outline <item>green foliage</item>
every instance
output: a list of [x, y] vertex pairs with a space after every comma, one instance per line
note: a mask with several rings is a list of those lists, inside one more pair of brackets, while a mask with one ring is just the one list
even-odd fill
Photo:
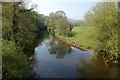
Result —
[[69, 28], [70, 30], [70, 23], [66, 20], [68, 19], [63, 18], [59, 18], [56, 23], [56, 26], [57, 28], [55, 32], [57, 33], [58, 31], [58, 34], [63, 35], [68, 35], [70, 32]]
[[74, 36], [70, 37], [63, 37], [66, 39], [72, 42], [75, 42], [77, 44], [82, 45], [82, 47], [91, 48], [95, 49], [96, 52], [100, 57], [105, 58], [106, 58], [105, 61], [110, 62], [115, 62], [115, 63], [120, 61], [119, 58], [120, 60], [119, 45], [119, 38], [118, 36], [119, 24], [118, 20], [119, 22], [119, 16], [118, 12], [119, 14], [118, 8], [119, 8], [117, 4], [118, 3], [112, 2], [102, 2], [100, 3], [99, 3], [90, 10], [85, 14], [83, 23], [79, 26], [78, 27], [74, 27], [72, 31], [73, 33], [77, 33]]
[[71, 25], [69, 21], [67, 19], [65, 12], [61, 11], [57, 11], [56, 13], [50, 13], [48, 17], [46, 17], [45, 22], [46, 25], [49, 31], [53, 34], [66, 35], [68, 36], [71, 30]]
[[53, 34], [54, 34], [55, 26], [55, 19], [56, 15], [54, 13], [50, 13], [49, 16], [48, 15], [45, 19], [45, 24], [47, 27], [48, 31], [49, 31]]
[[[44, 22], [44, 16], [37, 13], [38, 12], [32, 11], [31, 11], [21, 6], [19, 6], [23, 4], [15, 3], [2, 3], [3, 7], [2, 10], [3, 8], [3, 17], [2, 15], [3, 21], [2, 20], [3, 24], [3, 28], [2, 26], [3, 36], [2, 34], [3, 39], [15, 41], [16, 44], [24, 48], [24, 47], [32, 44], [34, 40], [37, 35], [36, 35], [38, 31], [43, 31], [41, 30], [45, 29]], [[9, 14], [6, 14], [7, 13]]]
[[[97, 36], [96, 37], [100, 43], [98, 46], [97, 50], [95, 50], [99, 53], [98, 54], [102, 53], [103, 50], [105, 52], [102, 54], [109, 54], [104, 56], [104, 57], [108, 57], [110, 58], [114, 61], [118, 60], [119, 55], [118, 57], [119, 53], [120, 54], [118, 50], [118, 29], [119, 31], [118, 26], [118, 8], [117, 3], [113, 2], [105, 2], [103, 3], [99, 3], [90, 11], [85, 15], [85, 19], [84, 23], [85, 22], [84, 24], [88, 25], [91, 25], [95, 27], [96, 27], [97, 30], [96, 31]], [[114, 58], [111, 58], [112, 57], [114, 56]]]
[[3, 78], [22, 78], [23, 74], [27, 71], [28, 66], [28, 62], [26, 56], [21, 53], [23, 53], [21, 49], [18, 47], [16, 47], [14, 42], [12, 41], [3, 40], [2, 43], [2, 58], [3, 66], [2, 64], [3, 70]]
[[[13, 18], [12, 13], [13, 8], [11, 7], [13, 7], [11, 2], [11, 4], [7, 3], [2, 3], [2, 27], [3, 25], [2, 30], [2, 37], [5, 39], [9, 39], [7, 40], [12, 39], [12, 28], [11, 30], [12, 22], [12, 16]], [[6, 13], [7, 13], [7, 14], [6, 15]]]
[[[38, 29], [38, 26], [36, 22], [35, 21], [35, 16], [34, 18], [35, 14], [34, 12], [22, 12], [24, 13], [20, 13], [19, 16], [19, 21], [18, 22], [20, 23], [17, 24], [19, 28], [18, 32], [16, 32], [16, 36], [17, 44], [18, 44], [24, 47], [33, 43], [34, 38], [35, 40], [36, 35], [35, 31], [36, 33]], [[32, 17], [29, 17], [30, 16]]]
[[23, 5], [24, 2], [3, 2], [2, 5], [2, 30], [3, 46], [2, 44], [3, 50], [2, 49], [3, 57], [3, 76], [5, 79], [8, 78], [21, 78], [27, 70], [29, 66], [26, 58], [28, 58], [22, 53], [24, 53], [23, 50], [25, 47], [30, 46], [33, 42], [34, 44], [34, 39], [36, 38], [38, 30], [42, 32], [43, 29], [45, 29], [44, 22], [44, 16], [40, 14], [39, 14], [31, 9], [28, 9], [25, 7]]

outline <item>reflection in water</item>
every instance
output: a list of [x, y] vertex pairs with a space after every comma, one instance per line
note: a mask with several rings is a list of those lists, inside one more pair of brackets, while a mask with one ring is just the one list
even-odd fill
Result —
[[[95, 59], [93, 57], [89, 63], [88, 63], [83, 59], [81, 60], [80, 58], [78, 65], [77, 63], [77, 68], [76, 66], [77, 70], [81, 76], [81, 77], [96, 78], [118, 78], [118, 66], [115, 65], [111, 66], [105, 66], [107, 65], [103, 63], [105, 62], [101, 59], [99, 58]], [[82, 63], [82, 67], [81, 65]]]
[[117, 77], [117, 68], [115, 67], [106, 67], [102, 60], [96, 59], [91, 59], [93, 56], [93, 52], [87, 51], [82, 51], [73, 47], [69, 46], [68, 45], [57, 40], [52, 38], [53, 37], [48, 37], [50, 38], [45, 38], [35, 49], [35, 53], [34, 55], [36, 60], [33, 67], [33, 73], [35, 78], [79, 78], [83, 77], [87, 78], [94, 77]]
[[56, 41], [55, 39], [51, 38], [48, 44], [48, 52], [49, 50], [50, 54], [54, 54], [56, 57], [57, 58], [63, 58], [66, 54], [70, 54], [72, 50], [72, 48], [70, 46], [66, 45], [65, 45], [61, 42]]

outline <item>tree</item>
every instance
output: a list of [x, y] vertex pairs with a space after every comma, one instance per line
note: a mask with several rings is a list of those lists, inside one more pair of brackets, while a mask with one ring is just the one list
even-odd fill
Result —
[[[24, 73], [28, 71], [26, 69], [30, 68], [29, 67], [28, 61], [27, 57], [23, 54], [22, 54], [25, 47], [32, 45], [33, 42], [34, 44], [34, 39], [35, 39], [37, 35], [37, 31], [44, 28], [44, 16], [37, 13], [37, 12], [31, 10], [34, 8], [28, 9], [26, 7], [22, 6], [23, 4], [23, 2], [2, 2], [2, 33], [2, 37], [3, 45], [2, 43], [3, 51], [2, 49], [3, 57], [3, 75], [2, 73], [4, 79], [13, 77], [18, 78], [22, 78]], [[18, 63], [19, 61], [19, 65]]]
[[90, 26], [95, 26], [93, 25], [94, 19], [94, 12], [91, 10], [89, 10], [89, 11], [85, 13], [84, 17], [84, 21], [86, 25], [87, 27], [87, 25]]
[[[2, 3], [3, 7], [3, 26], [2, 31], [3, 29], [3, 36], [2, 34], [3, 39], [10, 40], [14, 41], [16, 44], [22, 46], [20, 47], [24, 47], [32, 44], [33, 42], [33, 41], [37, 35], [36, 34], [37, 31], [41, 30], [41, 31], [43, 30], [45, 26], [44, 25], [44, 19], [43, 15], [41, 15], [34, 11], [31, 10], [34, 8], [28, 9], [24, 8], [24, 6], [21, 6], [23, 3], [24, 2], [20, 3], [15, 2], [17, 3], [12, 2], [14, 3], [9, 3], [5, 2], [7, 3]], [[10, 13], [8, 14], [5, 13]]]
[[58, 31], [58, 34], [63, 35], [68, 35], [70, 31], [70, 24], [66, 18], [60, 17], [62, 18], [60, 18], [56, 21], [56, 25], [57, 29], [56, 30], [56, 34]]
[[[2, 37], [3, 39], [12, 40], [12, 30], [11, 25], [12, 27], [12, 20], [13, 16], [12, 13], [13, 9], [12, 6], [13, 8], [13, 3], [9, 4], [10, 3], [4, 3], [3, 1], [2, 6], [2, 27], [3, 25], [2, 30]], [[7, 14], [6, 15], [6, 13], [7, 13]]]
[[65, 17], [64, 18], [66, 17], [66, 13], [63, 11], [57, 11], [55, 14], [61, 17]]
[[69, 35], [69, 33], [72, 29], [72, 27], [70, 23], [67, 19], [67, 17], [64, 11], [58, 11], [55, 13], [50, 13], [48, 17], [46, 17], [45, 22], [45, 23], [47, 26], [49, 31], [53, 34], [58, 34], [65, 35]]
[[91, 25], [95, 27], [96, 27], [97, 31], [96, 31], [98, 42], [99, 40], [100, 44], [97, 50], [98, 54], [102, 54], [109, 59], [115, 61], [117, 60], [119, 56], [117, 55], [119, 55], [118, 46], [118, 8], [117, 3], [113, 2], [106, 2], [102, 3], [98, 3], [91, 11], [92, 12], [87, 13], [85, 17], [85, 22], [86, 20], [87, 25]]
[[54, 13], [50, 13], [49, 16], [48, 15], [45, 19], [45, 24], [47, 27], [48, 31], [50, 31], [53, 35], [55, 33], [54, 29], [55, 31], [55, 19], [56, 15]]

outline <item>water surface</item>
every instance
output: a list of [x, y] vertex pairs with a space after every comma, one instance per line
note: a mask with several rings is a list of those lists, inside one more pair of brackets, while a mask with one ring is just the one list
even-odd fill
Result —
[[58, 40], [53, 38], [51, 36], [44, 39], [43, 40], [35, 49], [35, 55], [34, 53], [35, 61], [33, 67], [34, 78], [89, 78], [98, 77], [96, 78], [105, 77], [110, 77], [114, 78], [118, 77], [118, 68], [114, 67], [108, 67], [101, 61], [103, 60], [96, 59], [98, 60], [93, 60], [94, 53], [92, 52], [94, 51], [83, 51], [69, 45]]

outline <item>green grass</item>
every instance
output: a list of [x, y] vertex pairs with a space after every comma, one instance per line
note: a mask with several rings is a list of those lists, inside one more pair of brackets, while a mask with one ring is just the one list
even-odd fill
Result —
[[97, 37], [96, 32], [96, 31], [95, 27], [89, 26], [77, 26], [73, 28], [72, 33], [74, 34], [73, 37], [65, 37], [65, 39], [70, 40], [68, 41], [74, 42], [79, 45], [81, 45], [86, 48], [90, 47], [91, 48], [95, 48], [97, 44], [96, 35]]

